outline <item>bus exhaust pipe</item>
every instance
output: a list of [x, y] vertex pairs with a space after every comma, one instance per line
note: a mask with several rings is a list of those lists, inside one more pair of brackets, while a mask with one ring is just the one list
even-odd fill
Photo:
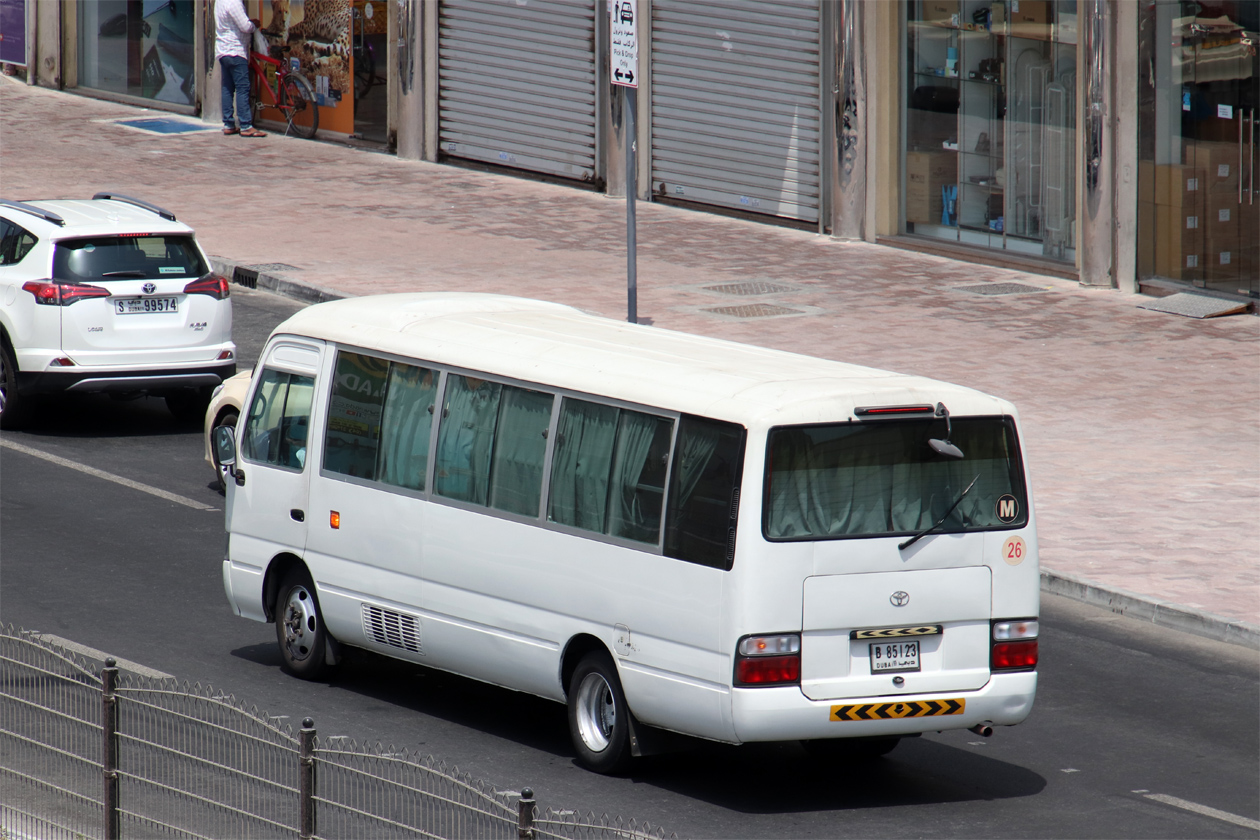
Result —
[[979, 723], [969, 728], [970, 731], [982, 737], [987, 738], [993, 735], [993, 727], [987, 723]]

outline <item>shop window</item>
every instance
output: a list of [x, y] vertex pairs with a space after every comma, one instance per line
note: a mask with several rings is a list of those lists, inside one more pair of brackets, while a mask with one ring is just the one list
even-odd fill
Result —
[[77, 4], [79, 31], [79, 83], [82, 87], [186, 106], [195, 104], [195, 5], [193, 0], [83, 0]]
[[906, 232], [974, 245], [1003, 249], [1071, 262], [1075, 260], [1076, 182], [1076, 70], [1077, 8], [1076, 0], [915, 0], [909, 3], [904, 186]]

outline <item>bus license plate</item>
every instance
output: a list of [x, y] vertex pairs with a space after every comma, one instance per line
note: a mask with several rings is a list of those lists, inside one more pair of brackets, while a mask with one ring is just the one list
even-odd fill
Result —
[[116, 313], [121, 315], [132, 314], [146, 314], [178, 311], [177, 297], [149, 297], [147, 298], [123, 298], [115, 300]]
[[920, 643], [916, 641], [900, 641], [896, 642], [884, 642], [869, 645], [869, 652], [871, 673], [907, 672], [920, 670]]

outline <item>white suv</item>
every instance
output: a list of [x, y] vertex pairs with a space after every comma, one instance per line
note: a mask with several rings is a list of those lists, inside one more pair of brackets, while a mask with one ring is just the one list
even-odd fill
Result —
[[229, 280], [214, 274], [190, 227], [177, 221], [172, 213], [138, 199], [100, 192], [90, 200], [48, 200], [17, 202], [0, 199], [0, 428], [14, 428], [22, 422], [33, 394], [63, 392], [109, 392], [121, 396], [147, 394], [165, 397], [168, 406], [179, 419], [198, 418], [205, 409], [213, 388], [236, 372], [235, 346], [231, 339], [232, 316]]

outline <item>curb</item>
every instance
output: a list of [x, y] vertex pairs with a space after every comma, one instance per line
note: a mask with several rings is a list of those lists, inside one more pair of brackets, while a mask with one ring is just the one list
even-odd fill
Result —
[[[1171, 629], [1223, 642], [1260, 650], [1260, 626], [1250, 624], [1117, 588], [1110, 588], [1094, 582], [1045, 569], [1041, 569], [1041, 590], [1106, 609], [1115, 613]], [[314, 303], [343, 299], [347, 296], [337, 291], [291, 280], [284, 276], [219, 257], [211, 256], [212, 267], [235, 283], [252, 288], [260, 288], [298, 300]]]
[[1041, 569], [1041, 590], [1107, 609], [1115, 613], [1171, 629], [1223, 642], [1260, 650], [1260, 626], [1224, 617], [1121, 589], [1107, 587], [1084, 579]]

